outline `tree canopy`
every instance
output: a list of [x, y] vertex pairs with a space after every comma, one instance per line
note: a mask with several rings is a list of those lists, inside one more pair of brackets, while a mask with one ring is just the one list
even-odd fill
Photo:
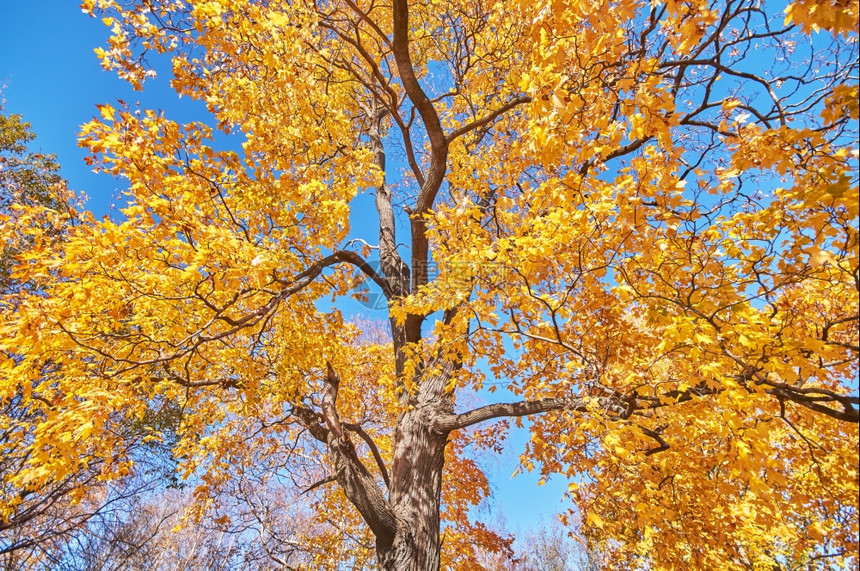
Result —
[[[5, 478], [0, 517], [13, 518], [26, 496], [97, 464], [101, 481], [122, 478], [135, 470], [126, 427], [171, 403], [177, 410], [175, 454], [182, 474], [197, 483], [189, 519], [216, 515], [246, 466], [270, 466], [312, 497], [316, 517], [340, 522], [315, 535], [315, 566], [375, 565], [383, 569], [477, 568], [477, 553], [508, 553], [511, 543], [469, 515], [490, 490], [473, 451], [501, 449], [509, 422], [528, 426], [532, 436], [522, 456], [523, 469], [570, 478], [568, 518], [606, 568], [673, 569], [825, 568], [858, 561], [858, 152], [858, 1], [800, 0], [785, 6], [746, 1], [469, 2], [217, 0], [84, 0], [84, 7], [111, 28], [107, 46], [95, 50], [102, 63], [141, 90], [168, 60], [175, 92], [205, 104], [212, 121], [180, 124], [163, 111], [105, 102], [79, 137], [93, 167], [122, 178], [126, 188], [120, 216], [98, 220], [85, 213], [56, 240], [38, 221], [56, 212], [56, 205], [28, 201], [4, 216], [4, 239], [23, 235], [29, 246], [15, 257], [14, 277], [27, 285], [3, 297], [0, 402], [18, 399], [38, 415], [0, 418], [23, 465]], [[388, 331], [380, 335], [344, 314], [342, 303], [363, 279], [383, 292]], [[374, 236], [361, 235], [357, 219], [373, 219]], [[165, 438], [158, 426], [144, 423], [147, 440]]]

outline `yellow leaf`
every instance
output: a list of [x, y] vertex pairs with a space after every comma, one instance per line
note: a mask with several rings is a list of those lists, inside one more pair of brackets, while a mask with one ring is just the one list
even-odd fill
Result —
[[604, 526], [604, 522], [602, 518], [598, 514], [593, 511], [589, 511], [587, 518], [588, 523], [594, 526], [602, 529]]

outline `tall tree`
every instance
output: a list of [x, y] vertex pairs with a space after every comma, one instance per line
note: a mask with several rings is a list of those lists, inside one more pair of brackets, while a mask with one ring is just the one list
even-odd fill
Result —
[[[64, 477], [92, 459], [110, 459], [122, 474], [122, 435], [110, 429], [113, 417], [143, 418], [152, 402], [173, 402], [181, 409], [179, 455], [186, 474], [200, 474], [199, 510], [216, 509], [220, 491], [258, 454], [281, 454], [295, 464], [296, 485], [323, 492], [319, 512], [340, 513], [345, 532], [372, 538], [376, 561], [382, 569], [424, 569], [473, 564], [476, 544], [504, 553], [508, 543], [468, 517], [466, 510], [487, 494], [487, 481], [467, 453], [470, 446], [501, 447], [499, 423], [531, 418], [525, 468], [576, 476], [570, 490], [593, 550], [617, 568], [739, 568], [818, 566], [857, 561], [858, 321], [858, 1], [799, 0], [780, 12], [757, 2], [487, 2], [168, 0], [85, 0], [84, 8], [104, 17], [113, 35], [98, 57], [139, 89], [151, 74], [148, 54], [169, 54], [176, 93], [205, 103], [214, 123], [177, 124], [161, 112], [106, 104], [81, 134], [95, 167], [128, 179], [127, 198], [120, 220], [88, 220], [57, 251], [38, 239], [17, 270], [40, 294], [22, 295], [3, 342], [23, 356], [2, 363], [3, 395], [40, 378], [25, 398], [47, 418], [32, 429], [31, 454], [16, 484], [25, 489]], [[329, 300], [348, 294], [359, 277], [374, 282], [387, 302], [390, 342], [366, 341]], [[350, 223], [372, 215], [361, 208], [363, 194], [373, 196], [378, 243], [370, 246]], [[466, 408], [464, 396], [500, 385], [519, 400]], [[300, 460], [323, 458], [329, 477], [310, 482]], [[365, 555], [331, 549], [331, 560], [358, 561]]]

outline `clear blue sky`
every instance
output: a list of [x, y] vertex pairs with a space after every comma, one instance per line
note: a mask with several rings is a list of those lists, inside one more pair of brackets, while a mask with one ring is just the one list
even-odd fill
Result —
[[[82, 13], [75, 0], [0, 0], [0, 83], [7, 113], [20, 113], [30, 122], [37, 137], [34, 148], [58, 156], [63, 175], [74, 189], [88, 194], [90, 209], [100, 216], [109, 212], [112, 199], [122, 188], [122, 181], [103, 174], [95, 175], [82, 161], [86, 153], [77, 146], [77, 134], [80, 126], [97, 114], [96, 103], [113, 103], [118, 99], [156, 109], [167, 108], [171, 118], [183, 121], [205, 118], [198, 107], [187, 99], [179, 100], [168, 84], [170, 78], [164, 75], [147, 82], [144, 92], [136, 92], [112, 73], [102, 69], [92, 49], [104, 45], [108, 30], [101, 22]], [[521, 430], [512, 438], [506, 455], [484, 462], [495, 493], [491, 513], [482, 512], [482, 516], [492, 524], [498, 511], [503, 514], [512, 531], [523, 530], [556, 513], [567, 483], [560, 477], [538, 489], [536, 473], [511, 478], [528, 435]], [[377, 319], [385, 317], [381, 312], [368, 311], [365, 316]]]
[[109, 176], [93, 174], [83, 161], [85, 151], [77, 146], [77, 134], [80, 126], [97, 114], [96, 103], [114, 103], [118, 98], [130, 103], [141, 101], [144, 106], [155, 108], [170, 107], [172, 117], [182, 120], [189, 120], [198, 109], [187, 99], [179, 101], [169, 87], [169, 77], [160, 77], [148, 84], [144, 92], [136, 92], [113, 73], [102, 69], [92, 49], [105, 44], [108, 30], [101, 21], [83, 13], [75, 0], [3, 0], [0, 4], [0, 85], [7, 113], [21, 113], [37, 135], [35, 149], [57, 155], [64, 175], [73, 189], [85, 192], [90, 198], [89, 207], [98, 214], [106, 213], [113, 196], [122, 183]]

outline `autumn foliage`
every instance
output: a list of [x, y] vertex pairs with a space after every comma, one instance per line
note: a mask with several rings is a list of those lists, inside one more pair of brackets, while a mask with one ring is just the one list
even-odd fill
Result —
[[[570, 478], [568, 520], [608, 569], [706, 569], [824, 568], [857, 565], [858, 513], [858, 63], [858, 1], [799, 0], [785, 7], [749, 2], [487, 2], [168, 0], [86, 0], [83, 6], [112, 30], [107, 46], [96, 50], [103, 66], [143, 89], [157, 71], [209, 112], [211, 122], [178, 124], [165, 112], [106, 102], [80, 133], [93, 167], [120, 178], [126, 189], [120, 216], [98, 220], [85, 213], [58, 236], [38, 224], [52, 205], [20, 203], [4, 215], [3, 237], [25, 236], [29, 247], [16, 255], [15, 279], [27, 284], [2, 298], [0, 403], [16, 402], [38, 414], [0, 416], [3, 450], [14, 448], [22, 463], [3, 476], [0, 518], [13, 519], [27, 497], [97, 464], [101, 482], [134, 475], [130, 424], [137, 440], [164, 441], [164, 428], [147, 422], [168, 403], [177, 410], [173, 453], [195, 492], [187, 517], [231, 524], [218, 513], [248, 466], [266, 466], [309, 496], [318, 531], [290, 539], [315, 546], [311, 568], [335, 568], [340, 561], [389, 569], [477, 568], [477, 551], [510, 554], [511, 541], [472, 518], [468, 510], [490, 493], [475, 455], [504, 447], [504, 427], [516, 421], [531, 430], [522, 468]], [[344, 307], [362, 279], [383, 293], [387, 331], [350, 318]], [[357, 223], [372, 219], [373, 236]]]

